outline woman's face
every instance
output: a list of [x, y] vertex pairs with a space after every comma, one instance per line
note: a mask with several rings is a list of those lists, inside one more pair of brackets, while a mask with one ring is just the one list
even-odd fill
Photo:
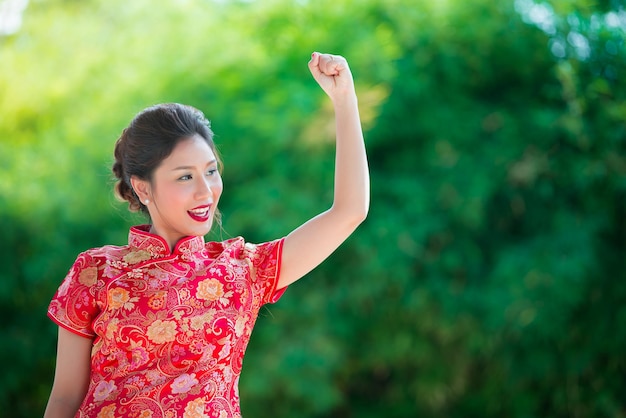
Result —
[[150, 203], [147, 205], [153, 224], [151, 232], [158, 234], [168, 242], [171, 250], [180, 239], [187, 236], [202, 236], [207, 234], [211, 228], [219, 199], [223, 189], [222, 179], [218, 171], [218, 165], [216, 156], [205, 140], [197, 134], [192, 137], [179, 142], [168, 157], [162, 162], [154, 172], [152, 182], [147, 185]]

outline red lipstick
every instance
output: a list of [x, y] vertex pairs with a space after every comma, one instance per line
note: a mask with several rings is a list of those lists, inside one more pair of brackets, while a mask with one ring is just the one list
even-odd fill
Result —
[[198, 222], [205, 222], [209, 220], [211, 211], [210, 212], [211, 206], [212, 205], [203, 205], [187, 211], [188, 215], [194, 220]]

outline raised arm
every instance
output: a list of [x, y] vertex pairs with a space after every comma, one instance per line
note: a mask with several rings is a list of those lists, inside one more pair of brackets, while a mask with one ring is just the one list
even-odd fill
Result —
[[294, 282], [309, 272], [327, 258], [356, 228], [366, 218], [369, 207], [369, 177], [365, 146], [359, 116], [357, 99], [352, 76], [347, 62], [342, 56], [323, 54], [315, 52], [309, 62], [309, 68], [314, 78], [329, 97], [334, 105], [336, 129], [336, 153], [335, 164], [334, 197], [331, 208], [308, 221], [296, 229], [287, 236], [284, 243], [281, 271], [277, 288], [282, 288]]

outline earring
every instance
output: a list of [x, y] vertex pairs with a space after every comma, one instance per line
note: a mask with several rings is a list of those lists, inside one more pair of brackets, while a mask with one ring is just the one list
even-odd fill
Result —
[[150, 201], [147, 199], [146, 198], [145, 202], [146, 207], [148, 205]]

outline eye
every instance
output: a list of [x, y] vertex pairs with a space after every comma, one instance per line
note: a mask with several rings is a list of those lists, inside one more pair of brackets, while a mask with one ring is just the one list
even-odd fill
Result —
[[216, 174], [217, 173], [217, 169], [211, 169], [207, 171], [207, 175], [210, 176], [212, 176]]
[[178, 180], [179, 180], [183, 181], [192, 179], [192, 177], [189, 173], [188, 175], [181, 176]]

